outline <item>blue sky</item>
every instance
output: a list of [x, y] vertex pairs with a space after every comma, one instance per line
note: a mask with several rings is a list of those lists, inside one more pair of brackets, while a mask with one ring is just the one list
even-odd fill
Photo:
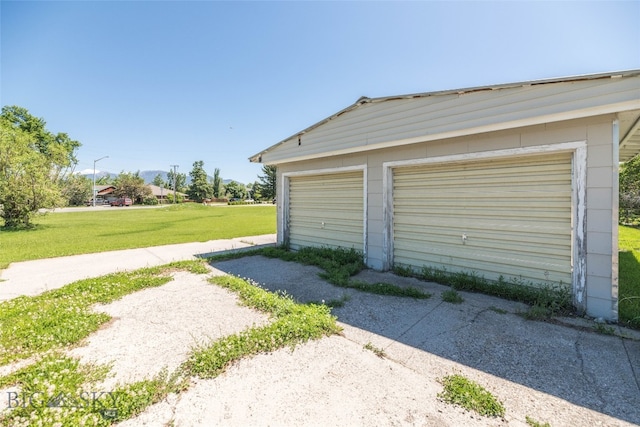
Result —
[[248, 157], [355, 102], [361, 96], [378, 97], [640, 68], [640, 2], [302, 2], [42, 1], [0, 1], [0, 104], [25, 106], [34, 115], [44, 118], [52, 132], [65, 132], [82, 143], [77, 170], [93, 169], [93, 160], [109, 155], [98, 163], [98, 169], [114, 172], [157, 169], [168, 170], [171, 164], [179, 164], [179, 172], [188, 173], [196, 160], [202, 160], [209, 175], [218, 167], [223, 178], [248, 183], [256, 180], [262, 166], [249, 163]]

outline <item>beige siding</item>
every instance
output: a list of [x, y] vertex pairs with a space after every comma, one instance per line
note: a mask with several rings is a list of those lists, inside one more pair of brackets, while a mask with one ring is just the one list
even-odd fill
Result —
[[[586, 262], [586, 298], [579, 307], [586, 310], [589, 315], [613, 320], [617, 319], [617, 242], [615, 234], [617, 213], [611, 201], [615, 199], [615, 164], [612, 152], [615, 148], [612, 123], [616, 118], [615, 114], [525, 127], [516, 129], [433, 141], [340, 156], [320, 157], [306, 161], [286, 163], [278, 166], [279, 180], [278, 211], [278, 239], [282, 244], [287, 238], [288, 211], [282, 203], [283, 196], [288, 190], [288, 183], [284, 186], [283, 177], [321, 169], [336, 169], [357, 165], [366, 165], [367, 190], [367, 235], [366, 242], [367, 264], [373, 269], [389, 269], [390, 256], [388, 252], [393, 250], [386, 229], [394, 224], [391, 218], [388, 223], [383, 212], [389, 201], [381, 206], [381, 198], [393, 197], [383, 176], [384, 162], [398, 162], [463, 154], [482, 153], [492, 150], [514, 149], [583, 141], [587, 141], [587, 188], [591, 197], [586, 199], [586, 235], [584, 241], [588, 242], [589, 253], [583, 257]], [[607, 177], [602, 168], [608, 168], [613, 172]], [[611, 237], [611, 244], [607, 246], [606, 241]], [[572, 243], [577, 246], [581, 243], [577, 240]]]
[[320, 246], [354, 248], [360, 251], [364, 251], [364, 218], [363, 171], [325, 174], [317, 175], [294, 176], [289, 178], [289, 222], [288, 226], [290, 246], [294, 249], [307, 246]]
[[562, 283], [569, 287], [572, 282], [572, 209], [571, 154], [560, 154], [497, 160], [398, 168], [393, 170], [393, 263], [419, 267], [444, 267], [449, 271], [475, 272], [489, 279], [496, 279], [501, 276], [537, 283]]
[[262, 154], [262, 162], [274, 163], [307, 156], [320, 156], [324, 153], [343, 152], [350, 149], [361, 150], [376, 144], [420, 138], [432, 139], [437, 135], [495, 125], [515, 124], [522, 126], [521, 122], [540, 117], [540, 123], [548, 123], [555, 118], [562, 121], [564, 112], [581, 111], [617, 103], [637, 103], [640, 98], [640, 76], [619, 79], [601, 79], [504, 88], [457, 94], [434, 95], [411, 98], [388, 99], [383, 101], [367, 103], [334, 118], [302, 135], [299, 144], [297, 136]]

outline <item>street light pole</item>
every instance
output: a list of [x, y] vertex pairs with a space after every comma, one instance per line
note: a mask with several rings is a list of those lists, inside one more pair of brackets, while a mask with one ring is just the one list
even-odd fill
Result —
[[177, 197], [176, 193], [177, 185], [177, 169], [179, 165], [170, 165], [173, 169], [173, 204], [177, 203]]
[[109, 157], [110, 156], [105, 156], [95, 160], [94, 159], [93, 166], [93, 207], [97, 206], [96, 205], [96, 163], [101, 160]]

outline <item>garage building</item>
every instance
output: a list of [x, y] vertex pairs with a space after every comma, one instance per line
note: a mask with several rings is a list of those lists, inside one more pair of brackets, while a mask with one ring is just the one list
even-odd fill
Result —
[[502, 278], [540, 285], [565, 286], [571, 290], [576, 308], [593, 316], [617, 321], [618, 251], [618, 164], [640, 153], [640, 70], [378, 98], [365, 98], [255, 155], [249, 160], [278, 166], [278, 243], [287, 243], [294, 249], [306, 246], [352, 247], [362, 252], [368, 267], [384, 271], [400, 265], [419, 269], [425, 267], [475, 273], [490, 279]]

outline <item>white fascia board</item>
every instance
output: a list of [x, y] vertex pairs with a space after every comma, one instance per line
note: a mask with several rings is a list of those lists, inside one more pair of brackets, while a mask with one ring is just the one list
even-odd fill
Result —
[[[264, 163], [274, 165], [349, 154], [426, 142], [451, 138], [505, 130], [543, 124], [590, 117], [640, 109], [640, 99], [636, 99], [619, 103], [565, 112], [527, 118], [513, 121], [490, 124], [476, 127], [459, 129], [450, 131], [398, 140], [394, 140], [336, 150], [274, 160], [265, 159]], [[262, 156], [268, 156], [268, 152], [264, 152]]]

